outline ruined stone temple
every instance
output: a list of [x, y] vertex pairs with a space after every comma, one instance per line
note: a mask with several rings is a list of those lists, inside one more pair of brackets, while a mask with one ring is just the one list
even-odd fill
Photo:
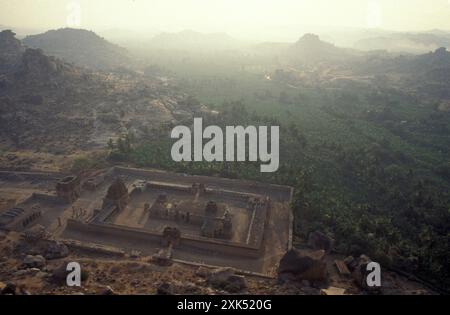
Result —
[[4, 196], [10, 196], [10, 186], [20, 192], [15, 203], [4, 204], [4, 210], [0, 214], [0, 229], [24, 232], [40, 225], [52, 237], [89, 248], [113, 247], [114, 251], [137, 252], [150, 257], [160, 265], [170, 265], [172, 261], [230, 267], [263, 274], [270, 273], [291, 244], [292, 219], [289, 205], [293, 188], [261, 183], [172, 173], [161, 171], [115, 167], [99, 173], [65, 177], [67, 175], [55, 173], [0, 172], [0, 189], [4, 186]]
[[72, 203], [78, 199], [80, 197], [81, 193], [81, 188], [80, 179], [76, 176], [70, 176], [65, 178], [57, 183], [56, 188], [57, 196], [64, 201], [68, 203]]
[[215, 201], [210, 201], [205, 204], [196, 200], [200, 194], [205, 194], [206, 190], [205, 186], [195, 183], [193, 183], [190, 193], [194, 196], [194, 200], [186, 201], [176, 203], [170, 201], [166, 194], [160, 194], [152, 206], [148, 210], [150, 219], [174, 221], [172, 222], [198, 227], [201, 236], [209, 238], [226, 239], [231, 239], [233, 226], [232, 221], [232, 216], [228, 210], [223, 206], [219, 207]]
[[174, 245], [178, 245], [180, 241], [181, 237], [181, 232], [179, 229], [171, 227], [165, 227], [163, 231], [163, 241], [165, 246]]
[[230, 239], [232, 235], [232, 227], [231, 216], [229, 212], [225, 210], [222, 216], [217, 215], [219, 210], [217, 203], [211, 200], [206, 206], [204, 220], [201, 229], [201, 235], [205, 237], [216, 238]]
[[116, 178], [112, 185], [110, 186], [104, 199], [102, 208], [104, 209], [110, 207], [115, 207], [119, 212], [124, 210], [130, 200], [127, 187], [124, 183], [120, 178]]

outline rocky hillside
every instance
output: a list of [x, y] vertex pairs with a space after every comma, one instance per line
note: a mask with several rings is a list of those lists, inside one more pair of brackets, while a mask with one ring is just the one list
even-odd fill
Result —
[[80, 84], [84, 81], [83, 74], [87, 73], [57, 58], [45, 55], [43, 51], [39, 49], [28, 49], [22, 45], [13, 32], [8, 30], [0, 32], [0, 84], [3, 88], [0, 95], [8, 95], [20, 89], [24, 91], [28, 89], [47, 88], [61, 86], [69, 81]]
[[138, 136], [160, 127], [162, 123], [173, 122], [184, 117], [191, 117], [194, 111], [199, 110], [199, 105], [185, 102], [188, 96], [169, 87], [167, 82], [147, 77], [132, 71], [115, 71], [111, 72], [93, 71], [67, 63], [57, 58], [48, 56], [40, 49], [25, 49], [9, 30], [0, 33], [2, 44], [0, 54], [2, 65], [0, 69], [0, 141], [0, 147], [5, 151], [13, 149], [37, 149], [45, 152], [68, 153], [78, 150], [90, 150], [94, 148], [106, 148], [109, 140], [131, 132]]
[[26, 37], [23, 41], [23, 44], [31, 48], [37, 48], [41, 49], [48, 55], [55, 56], [80, 66], [84, 66], [97, 69], [110, 69], [129, 65], [130, 61], [127, 51], [125, 49], [113, 44], [102, 38], [93, 32], [85, 30], [65, 28], [64, 29], [52, 30], [45, 33]]
[[[110, 295], [127, 294], [149, 294], [170, 295], [177, 294], [200, 295], [211, 294], [292, 295], [325, 295], [408, 294], [432, 294], [433, 292], [417, 283], [390, 272], [383, 272], [383, 289], [372, 290], [362, 286], [360, 268], [366, 265], [369, 258], [364, 256], [357, 259], [347, 259], [348, 267], [353, 271], [352, 275], [341, 275], [333, 264], [334, 257], [322, 250], [315, 251], [305, 250], [293, 250], [287, 253], [280, 263], [278, 278], [263, 277], [241, 273], [230, 268], [214, 268], [176, 263], [161, 265], [151, 257], [141, 256], [138, 252], [126, 253], [118, 249], [76, 244], [69, 241], [57, 241], [47, 238], [43, 232], [36, 229], [25, 234], [0, 232], [0, 294], [7, 295], [64, 294]], [[67, 264], [74, 261], [80, 263], [82, 270], [82, 286], [78, 288], [66, 287]]]

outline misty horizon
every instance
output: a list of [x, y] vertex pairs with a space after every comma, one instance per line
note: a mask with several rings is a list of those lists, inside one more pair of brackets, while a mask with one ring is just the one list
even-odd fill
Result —
[[[116, 37], [151, 37], [161, 33], [176, 33], [188, 30], [209, 34], [224, 33], [241, 40], [264, 41], [294, 41], [306, 33], [316, 33], [321, 35], [363, 32], [378, 33], [407, 32], [416, 33], [437, 30], [450, 30], [450, 5], [447, 0], [421, 1], [398, 1], [394, 4], [384, 0], [371, 0], [365, 1], [347, 0], [338, 2], [325, 0], [317, 1], [293, 1], [289, 0], [256, 2], [252, 0], [238, 6], [238, 2], [218, 0], [206, 2], [202, 0], [184, 1], [173, 0], [167, 1], [136, 1], [120, 0], [113, 3], [109, 1], [99, 1], [69, 0], [65, 1], [45, 0], [37, 2], [28, 0], [11, 1], [1, 0], [0, 27], [12, 29], [21, 36], [35, 34], [49, 30], [68, 27], [91, 30], [100, 34], [107, 33], [117, 33]], [[72, 19], [74, 14], [78, 15], [77, 20]], [[433, 15], [433, 19], [426, 18]]]

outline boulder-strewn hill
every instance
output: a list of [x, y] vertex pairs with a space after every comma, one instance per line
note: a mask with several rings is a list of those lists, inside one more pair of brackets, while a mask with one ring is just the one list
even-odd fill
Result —
[[85, 30], [65, 28], [64, 29], [52, 30], [45, 33], [26, 37], [23, 41], [23, 44], [31, 48], [38, 48], [43, 50], [46, 54], [58, 57], [81, 66], [83, 66], [100, 69], [106, 69], [115, 68], [128, 65], [130, 61], [126, 49], [117, 46], [100, 37], [93, 32]]
[[13, 32], [5, 31], [0, 33], [0, 102], [0, 146], [8, 148], [36, 149], [54, 153], [69, 152], [76, 150], [89, 150], [93, 148], [104, 148], [110, 138], [115, 138], [128, 130], [133, 130], [135, 135], [140, 135], [167, 122], [176, 122], [177, 117], [192, 117], [194, 111], [199, 110], [199, 103], [186, 104], [187, 95], [170, 88], [163, 81], [149, 78], [132, 71], [96, 71], [77, 66], [52, 56], [47, 56], [41, 49], [25, 48], [15, 37]]
[[[322, 283], [296, 279], [287, 279], [286, 273], [283, 279], [238, 274], [233, 268], [218, 268], [190, 265], [174, 262], [167, 266], [162, 267], [151, 257], [141, 256], [135, 260], [123, 256], [123, 251], [109, 246], [95, 247], [89, 244], [80, 244], [77, 249], [63, 242], [48, 239], [45, 235], [33, 243], [27, 242], [21, 234], [14, 232], [0, 232], [0, 250], [5, 260], [0, 266], [0, 273], [2, 277], [0, 284], [0, 294], [74, 295], [78, 294], [101, 295], [128, 295], [132, 294], [143, 295], [208, 295], [225, 294], [270, 295], [336, 295], [365, 295], [371, 292], [370, 289], [360, 287], [352, 276], [340, 276], [330, 260], [329, 264], [330, 280]], [[413, 294], [418, 295], [428, 295], [434, 292], [420, 284], [388, 271], [383, 271], [383, 281], [382, 294], [393, 295]], [[69, 261], [83, 261], [82, 288], [72, 288], [67, 286], [65, 280], [67, 276], [66, 266]], [[317, 269], [323, 266], [315, 260], [304, 258], [300, 260], [294, 255], [294, 265], [290, 268], [296, 271], [305, 268], [312, 271], [308, 275], [312, 277], [318, 274]], [[44, 257], [49, 247], [63, 249], [57, 253], [63, 258], [56, 259], [38, 259], [34, 256], [22, 255], [24, 251], [37, 253]], [[27, 266], [37, 264], [41, 270]], [[362, 273], [356, 270], [354, 278]]]
[[82, 72], [75, 67], [57, 58], [45, 55], [42, 50], [38, 49], [25, 48], [19, 40], [15, 38], [15, 33], [9, 30], [0, 32], [0, 84], [3, 88], [1, 95], [8, 92], [8, 88], [17, 89], [26, 89], [41, 88], [58, 85], [70, 81], [82, 80]]

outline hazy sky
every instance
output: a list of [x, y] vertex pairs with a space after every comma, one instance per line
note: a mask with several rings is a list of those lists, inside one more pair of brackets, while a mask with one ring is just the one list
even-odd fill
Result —
[[208, 32], [225, 32], [235, 35], [264, 37], [265, 32], [272, 34], [303, 27], [333, 27], [380, 28], [394, 30], [425, 30], [438, 28], [450, 30], [450, 0], [0, 0], [0, 25], [24, 28], [33, 28], [44, 29], [71, 26], [95, 30], [118, 29], [160, 31], [176, 31], [186, 29]]

